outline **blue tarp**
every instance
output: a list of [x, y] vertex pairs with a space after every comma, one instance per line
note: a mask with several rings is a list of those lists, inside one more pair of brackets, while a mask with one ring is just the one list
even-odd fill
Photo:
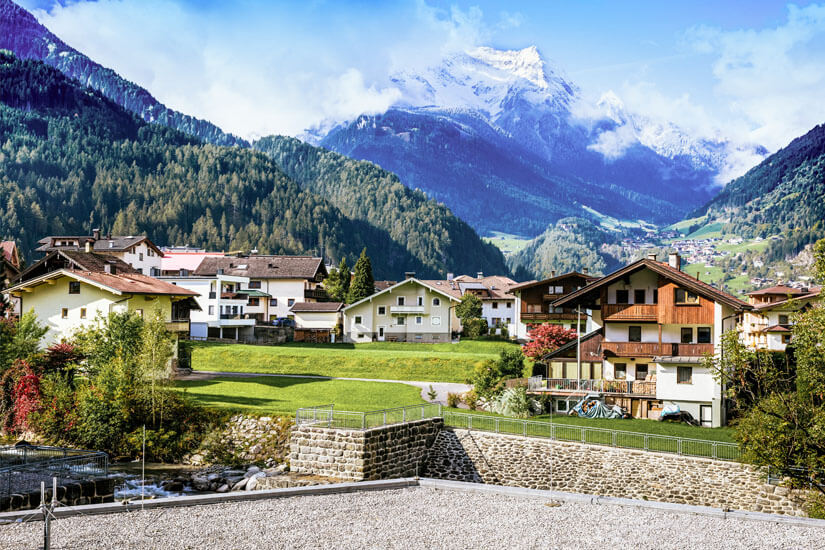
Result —
[[587, 397], [575, 405], [568, 414], [572, 416], [576, 416], [588, 418], [623, 418], [625, 415], [624, 409], [617, 405], [610, 406], [603, 403], [600, 399]]

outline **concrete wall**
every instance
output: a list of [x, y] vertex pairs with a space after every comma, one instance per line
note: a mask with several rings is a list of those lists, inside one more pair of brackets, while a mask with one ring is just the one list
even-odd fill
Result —
[[[91, 504], [97, 504], [114, 502], [114, 496], [115, 478], [99, 478], [94, 480], [82, 481], [58, 481], [57, 494], [57, 500], [67, 506], [77, 506]], [[41, 494], [39, 489], [35, 491], [16, 494], [0, 497], [0, 512], [35, 509], [40, 506]], [[47, 501], [51, 502], [51, 478], [44, 478], [47, 487], [46, 494]]]
[[290, 470], [295, 473], [325, 476], [352, 481], [387, 479], [418, 475], [426, 460], [427, 449], [432, 445], [443, 426], [443, 419], [437, 418], [387, 426], [366, 430], [348, 430], [300, 425], [295, 427], [291, 434]]
[[801, 496], [786, 489], [765, 483], [752, 467], [737, 463], [657, 453], [507, 435], [444, 429], [439, 434], [429, 452], [425, 477], [571, 492], [699, 505], [730, 509], [802, 515]]

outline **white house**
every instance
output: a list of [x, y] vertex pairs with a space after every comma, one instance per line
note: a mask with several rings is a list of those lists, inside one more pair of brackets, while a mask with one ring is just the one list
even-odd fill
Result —
[[742, 325], [744, 343], [752, 349], [782, 352], [791, 343], [794, 320], [795, 315], [808, 309], [821, 302], [821, 287], [794, 288], [783, 285], [779, 285], [747, 293], [748, 301], [753, 306], [752, 310], [745, 313]]
[[456, 283], [451, 285], [449, 281], [425, 281], [411, 277], [344, 308], [343, 328], [345, 342], [395, 341], [406, 342], [451, 342], [452, 334], [460, 330], [459, 321], [455, 314], [455, 306], [460, 302], [460, 293]]
[[17, 282], [3, 292], [18, 298], [23, 312], [33, 310], [39, 321], [49, 327], [44, 339], [46, 345], [71, 337], [78, 329], [92, 325], [98, 316], [106, 316], [110, 313], [130, 311], [143, 316], [151, 315], [156, 309], [161, 312], [170, 332], [184, 336], [189, 330], [189, 311], [197, 306], [192, 300], [198, 293], [142, 274], [121, 260], [108, 255], [67, 250], [53, 251], [23, 272]]
[[505, 328], [510, 336], [515, 337], [517, 331], [518, 309], [516, 303], [516, 298], [511, 289], [517, 285], [516, 281], [504, 276], [485, 276], [479, 272], [476, 277], [462, 275], [446, 280], [445, 284], [451, 281], [456, 284], [461, 296], [468, 293], [474, 294], [482, 301], [482, 316], [487, 322], [488, 327], [496, 329]]
[[163, 252], [145, 236], [101, 236], [100, 230], [94, 230], [91, 236], [50, 236], [39, 240], [40, 246], [35, 251], [47, 253], [57, 250], [68, 251], [83, 251], [109, 255], [118, 258], [142, 274], [153, 276], [159, 275]]
[[290, 310], [296, 325], [294, 340], [299, 341], [328, 342], [335, 340], [336, 327], [342, 323], [344, 303], [338, 302], [300, 302], [293, 305]]

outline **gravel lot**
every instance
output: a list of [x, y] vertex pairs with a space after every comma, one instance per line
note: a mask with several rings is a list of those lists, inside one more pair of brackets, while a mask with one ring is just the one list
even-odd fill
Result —
[[[182, 549], [195, 548], [224, 549], [313, 548], [398, 548], [406, 550], [425, 548], [454, 548], [462, 550], [481, 548], [672, 549], [794, 548], [825, 549], [825, 529], [688, 515], [619, 506], [566, 503], [554, 508], [542, 500], [419, 488], [347, 494], [297, 497], [260, 501], [60, 519], [53, 524], [52, 548]], [[42, 543], [42, 522], [0, 526], [0, 548], [38, 548]]]

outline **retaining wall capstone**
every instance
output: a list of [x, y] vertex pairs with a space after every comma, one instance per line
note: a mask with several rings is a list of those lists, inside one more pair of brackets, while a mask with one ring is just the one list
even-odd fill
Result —
[[453, 429], [445, 429], [440, 431], [429, 453], [424, 476], [434, 478], [559, 491], [707, 506], [725, 509], [776, 513], [803, 516], [804, 493], [766, 483], [754, 467], [739, 463], [601, 446], [517, 436]]
[[434, 418], [364, 430], [351, 430], [302, 425], [296, 426], [291, 433], [290, 452], [290, 470], [295, 473], [325, 476], [354, 481], [388, 479], [418, 475], [425, 464], [427, 451], [433, 444], [437, 435], [443, 429], [443, 418]]

